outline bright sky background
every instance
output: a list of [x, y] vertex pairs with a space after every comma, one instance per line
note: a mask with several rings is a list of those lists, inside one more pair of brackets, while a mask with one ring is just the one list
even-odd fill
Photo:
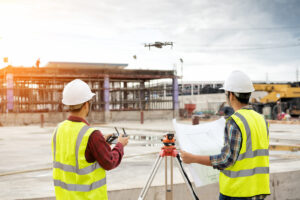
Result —
[[[300, 68], [300, 1], [294, 0], [193, 0], [70, 0], [0, 0], [0, 64], [3, 68], [2, 58], [8, 56], [11, 65], [33, 66], [37, 58], [41, 58], [41, 65], [45, 65], [49, 61], [94, 62], [128, 63], [130, 68], [155, 69], [172, 69], [176, 67], [181, 76], [181, 67], [180, 58], [184, 59], [184, 79], [196, 81], [213, 80], [224, 80], [226, 75], [233, 69], [239, 69], [249, 74], [253, 80], [266, 80], [267, 75], [270, 81], [296, 81], [296, 68]], [[171, 41], [175, 43], [172, 50], [168, 45], [162, 49], [153, 48], [149, 49], [144, 47], [144, 43], [151, 43], [157, 41]], [[133, 55], [137, 55], [137, 60], [133, 60]]]

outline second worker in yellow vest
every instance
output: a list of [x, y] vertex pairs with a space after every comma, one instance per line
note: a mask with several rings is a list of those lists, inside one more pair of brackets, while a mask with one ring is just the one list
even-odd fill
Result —
[[76, 79], [66, 85], [63, 92], [63, 104], [69, 107], [70, 113], [69, 118], [59, 124], [54, 132], [52, 142], [53, 164], [53, 176], [56, 199], [61, 200], [90, 199], [96, 199], [107, 200], [106, 171], [114, 168], [118, 166], [122, 159], [124, 146], [128, 144], [128, 137], [119, 136], [118, 142], [112, 150], [106, 140], [108, 136], [103, 136], [100, 131], [90, 126], [86, 120], [86, 118], [91, 110], [91, 101], [95, 94], [91, 92], [89, 86], [81, 80]]
[[213, 167], [220, 170], [219, 184], [220, 190], [220, 195], [219, 200], [240, 200], [244, 199], [251, 200], [263, 200], [270, 194], [269, 177], [269, 129], [268, 124], [262, 115], [253, 110], [248, 104], [251, 94], [254, 90], [252, 82], [248, 76], [242, 72], [238, 71], [233, 71], [225, 81], [224, 86], [227, 102], [235, 111], [226, 121], [224, 140], [225, 144], [219, 155], [205, 156], [192, 154], [187, 152], [181, 151], [181, 156], [184, 163], [197, 163]]

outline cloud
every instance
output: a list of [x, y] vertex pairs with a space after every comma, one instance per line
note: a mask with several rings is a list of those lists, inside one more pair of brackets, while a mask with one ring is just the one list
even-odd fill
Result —
[[[44, 60], [55, 60], [93, 62], [116, 62], [129, 63], [129, 67], [138, 68], [161, 69], [173, 69], [175, 65], [180, 66], [179, 58], [184, 58], [185, 80], [224, 80], [223, 75], [229, 71], [237, 68], [251, 74], [252, 78], [259, 80], [264, 79], [266, 73], [270, 73], [269, 80], [295, 80], [294, 72], [299, 64], [300, 47], [285, 47], [299, 44], [300, 30], [298, 23], [300, 16], [300, 2], [296, 0], [285, 1], [233, 0], [220, 1], [212, 0], [192, 0], [188, 1], [178, 0], [127, 0], [85, 0], [46, 0], [42, 1], [32, 0], [23, 1], [19, 0], [1, 0], [0, 5], [0, 21], [5, 28], [0, 30], [0, 36], [4, 35], [5, 40], [0, 42], [4, 43], [8, 53], [21, 62], [25, 62], [24, 57], [40, 57]], [[156, 41], [174, 41], [174, 48], [150, 49], [144, 48], [144, 44]], [[0, 56], [6, 52], [0, 47]], [[137, 55], [138, 59], [134, 60], [131, 55]]]

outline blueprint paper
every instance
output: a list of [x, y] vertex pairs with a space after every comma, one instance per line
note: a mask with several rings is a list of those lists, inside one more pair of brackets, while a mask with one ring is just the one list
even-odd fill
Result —
[[[178, 142], [181, 149], [185, 151], [193, 154], [204, 155], [213, 155], [220, 154], [222, 148], [224, 144], [224, 139], [225, 119], [221, 118], [215, 121], [197, 125], [190, 125], [177, 123], [175, 118], [173, 120], [173, 124], [176, 134], [175, 134]], [[193, 163], [188, 165], [188, 168], [190, 171], [196, 186], [197, 187], [213, 183], [218, 182], [219, 178], [219, 171], [211, 167]]]

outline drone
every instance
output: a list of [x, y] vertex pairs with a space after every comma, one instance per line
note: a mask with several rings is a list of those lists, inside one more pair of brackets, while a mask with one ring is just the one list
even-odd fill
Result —
[[170, 45], [172, 49], [173, 45], [173, 42], [156, 42], [154, 43], [144, 44], [144, 47], [149, 47], [149, 51], [150, 49], [150, 47], [162, 48], [164, 46]]

